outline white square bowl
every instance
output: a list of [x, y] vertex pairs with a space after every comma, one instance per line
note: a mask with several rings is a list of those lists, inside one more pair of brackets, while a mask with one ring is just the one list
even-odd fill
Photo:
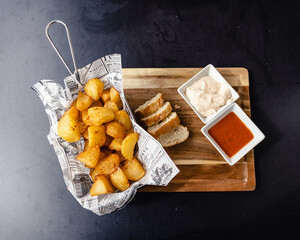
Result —
[[[214, 146], [228, 163], [228, 164], [232, 166], [233, 165], [237, 162], [245, 155], [265, 138], [265, 136], [246, 114], [236, 103], [234, 103], [224, 111], [209, 123], [202, 128], [201, 131], [206, 137]], [[215, 141], [210, 135], [208, 132], [210, 128], [214, 126], [216, 124], [227, 115], [231, 112], [234, 112], [245, 125], [247, 126], [254, 136], [252, 140], [241, 149], [234, 155], [230, 158]]]
[[[198, 73], [189, 80], [179, 87], [177, 90], [179, 93], [183, 98], [189, 105], [205, 125], [207, 123], [210, 121], [214, 118], [224, 110], [231, 104], [236, 101], [239, 97], [239, 95], [230, 85], [211, 63], [209, 64]], [[231, 92], [232, 97], [230, 101], [225, 105], [218, 109], [218, 111], [214, 114], [210, 116], [206, 117], [202, 116], [193, 106], [187, 96], [186, 93], [187, 88], [197, 81], [201, 78], [206, 76], [210, 76], [212, 77], [219, 82], [224, 82], [229, 88]]]

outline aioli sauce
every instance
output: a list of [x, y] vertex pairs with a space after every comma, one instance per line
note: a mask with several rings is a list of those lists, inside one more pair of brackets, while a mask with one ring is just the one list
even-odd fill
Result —
[[197, 81], [193, 83], [190, 87], [187, 88], [186, 93], [187, 96], [193, 106], [202, 116], [207, 117], [217, 112], [219, 108], [228, 103], [231, 99], [231, 93], [229, 87], [225, 83], [221, 83], [216, 80], [210, 76], [206, 76], [201, 78]]
[[232, 157], [234, 155], [254, 138], [253, 134], [243, 122], [239, 118], [235, 113], [231, 112], [211, 128], [210, 128], [208, 132], [211, 136], [228, 156], [228, 157]]

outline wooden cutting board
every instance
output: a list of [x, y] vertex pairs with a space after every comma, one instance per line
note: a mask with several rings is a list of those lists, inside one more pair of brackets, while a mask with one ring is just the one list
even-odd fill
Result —
[[[183, 125], [189, 127], [190, 135], [186, 142], [180, 144], [169, 148], [165, 148], [171, 158], [178, 167], [180, 172], [166, 187], [148, 186], [143, 187], [138, 191], [145, 192], [187, 192], [210, 191], [249, 191], [254, 190], [256, 184], [255, 179], [254, 156], [253, 150], [234, 165], [230, 166], [201, 132], [201, 129], [204, 125], [190, 107], [178, 93], [177, 88], [192, 77], [203, 68], [148, 68], [130, 69], [123, 69], [124, 92], [133, 112], [140, 105], [160, 92], [164, 95], [165, 99], [171, 103], [174, 112], [176, 111]], [[250, 107], [249, 84], [249, 77], [247, 69], [243, 68], [216, 68], [239, 94], [240, 98], [237, 102], [250, 118], [251, 116]], [[137, 118], [138, 122], [142, 125]]]

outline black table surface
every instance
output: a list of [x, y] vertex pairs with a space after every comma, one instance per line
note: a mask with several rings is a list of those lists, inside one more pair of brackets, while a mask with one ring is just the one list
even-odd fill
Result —
[[[282, 235], [288, 238], [298, 233], [295, 223], [299, 221], [300, 187], [299, 175], [300, 169], [300, 110], [299, 50], [300, 34], [299, 1], [130, 1], [112, 0], [96, 1], [42, 0], [34, 1], [0, 0], [0, 67], [1, 71], [0, 116], [1, 151], [0, 156], [0, 239], [7, 239], [202, 239], [207, 239], [231, 237], [248, 238], [264, 235], [270, 237]], [[55, 18], [68, 23], [79, 68], [109, 53], [121, 53], [123, 68], [203, 67], [210, 63], [217, 67], [244, 67], [249, 70], [252, 119], [267, 137], [255, 150], [256, 190], [249, 192], [152, 193], [138, 193], [130, 203], [123, 209], [101, 217], [81, 207], [66, 188], [56, 154], [47, 139], [49, 123], [41, 101], [30, 87], [41, 79], [52, 79], [62, 84], [64, 78], [69, 74], [48, 42], [44, 31], [47, 24]], [[63, 54], [72, 66], [65, 33], [63, 27], [55, 26], [52, 34]]]

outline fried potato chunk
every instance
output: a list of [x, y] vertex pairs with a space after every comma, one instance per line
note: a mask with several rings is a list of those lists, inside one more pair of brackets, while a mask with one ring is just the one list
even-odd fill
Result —
[[113, 173], [113, 172], [117, 170], [118, 166], [119, 166], [120, 160], [119, 156], [116, 154], [111, 154], [107, 156], [106, 156], [98, 162], [98, 163], [95, 167], [100, 174], [109, 175]]
[[89, 108], [91, 105], [93, 101], [91, 97], [85, 94], [80, 91], [78, 94], [78, 96], [76, 106], [78, 110], [83, 111]]
[[109, 109], [114, 113], [118, 112], [119, 110], [119, 109], [116, 103], [111, 100], [109, 100], [104, 104], [104, 108], [105, 107]]
[[81, 111], [80, 114], [80, 119], [84, 122], [86, 126], [88, 126], [92, 125], [92, 122], [88, 114], [88, 110], [84, 110], [86, 111]]
[[80, 131], [80, 127], [79, 127], [77, 122], [78, 114], [78, 110], [74, 107], [73, 107], [67, 111], [59, 121], [58, 123], [57, 130], [59, 136], [63, 139], [68, 142], [75, 142], [80, 140], [81, 136]]
[[83, 134], [82, 132], [82, 136], [86, 139], [90, 138], [88, 136], [88, 128]]
[[117, 111], [115, 114], [115, 118], [114, 120], [120, 123], [124, 126], [126, 130], [128, 130], [132, 128], [132, 124], [130, 118], [128, 114], [125, 110], [120, 110], [122, 111]]
[[102, 81], [98, 78], [92, 78], [94, 79], [90, 79], [86, 84], [84, 89], [85, 93], [91, 97], [94, 101], [98, 101], [100, 98], [103, 92], [103, 89], [104, 85]]
[[88, 150], [89, 146], [88, 147], [89, 144], [88, 139], [84, 139], [85, 144], [84, 145], [84, 151]]
[[126, 130], [124, 126], [118, 122], [113, 121], [113, 122], [108, 123], [106, 126], [106, 134], [114, 138], [123, 140], [126, 136]]
[[80, 134], [84, 134], [84, 133], [87, 129], [87, 127], [84, 122], [80, 120], [79, 122], [78, 120], [78, 125], [80, 133]]
[[121, 152], [124, 157], [128, 160], [132, 160], [133, 158], [134, 149], [139, 137], [138, 133], [132, 132], [134, 133], [129, 133], [123, 141], [122, 143]]
[[114, 119], [115, 115], [110, 109], [103, 107], [92, 107], [88, 109], [88, 114], [89, 118], [92, 122], [92, 125], [99, 126], [105, 123], [112, 121]]
[[76, 107], [77, 101], [77, 99], [75, 99], [72, 103], [70, 107], [70, 108], [75, 107]]
[[102, 175], [97, 175], [95, 179], [95, 181], [90, 190], [90, 192], [91, 196], [95, 196], [108, 193], [113, 193], [113, 188], [110, 182], [106, 176]]
[[[99, 170], [98, 172], [96, 168], [92, 168], [94, 169], [91, 169], [89, 174], [91, 177], [93, 181], [94, 183], [96, 179], [96, 176], [100, 174]], [[100, 152], [100, 155], [99, 160], [104, 158], [105, 156], [106, 155], [102, 152]]]
[[88, 131], [89, 147], [98, 146], [100, 147], [103, 146], [106, 140], [106, 136], [105, 129], [104, 125], [100, 125], [102, 126], [92, 126], [88, 127]]
[[94, 168], [97, 164], [99, 160], [100, 156], [100, 149], [98, 146], [94, 146], [92, 147], [88, 147], [88, 149], [83, 152], [82, 152], [75, 158], [78, 160], [84, 164], [85, 164], [86, 167], [90, 168]]
[[126, 160], [123, 162], [122, 163], [122, 168], [123, 172], [127, 178], [128, 179], [133, 181], [137, 181], [141, 179], [145, 174], [145, 171], [141, 165], [135, 157], [134, 156], [132, 160]]
[[130, 186], [129, 182], [127, 178], [123, 172], [121, 168], [118, 168], [117, 171], [116, 171], [109, 176], [111, 182], [114, 187], [122, 191], [123, 191], [129, 188]]
[[64, 115], [68, 115], [73, 118], [73, 119], [77, 121], [79, 117], [79, 112], [77, 108], [75, 107], [71, 107], [70, 109], [66, 111]]
[[100, 175], [99, 171], [96, 171], [98, 170], [94, 168], [90, 170], [89, 174], [91, 177], [93, 181], [94, 182], [95, 182], [97, 174], [98, 175]]
[[120, 139], [113, 139], [109, 146], [109, 149], [119, 151], [121, 151], [122, 144], [122, 140]]
[[121, 99], [118, 91], [113, 87], [110, 89], [110, 99], [114, 102], [116, 103], [121, 102]]
[[105, 89], [102, 94], [101, 97], [102, 102], [105, 103], [110, 100], [110, 89]]

